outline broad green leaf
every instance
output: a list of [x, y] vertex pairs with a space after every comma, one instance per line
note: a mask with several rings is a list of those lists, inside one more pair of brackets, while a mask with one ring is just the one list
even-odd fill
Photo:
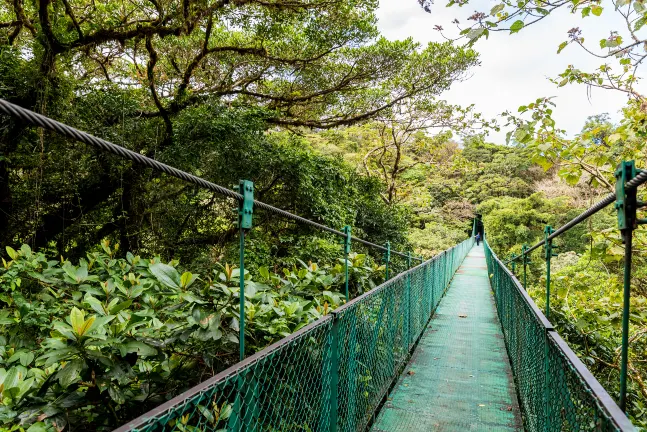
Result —
[[46, 423], [40, 421], [38, 422], [34, 423], [25, 431], [28, 432], [54, 432], [56, 431], [55, 427], [51, 425], [47, 425]]
[[112, 314], [116, 314], [125, 309], [129, 307], [133, 303], [133, 299], [129, 299], [114, 306], [110, 308], [110, 313]]
[[596, 16], [600, 16], [602, 13], [603, 9], [601, 6], [597, 5], [593, 5], [592, 7], [591, 5], [591, 12]]
[[101, 328], [113, 320], [116, 316], [117, 315], [108, 315], [99, 317], [94, 316], [91, 318], [95, 318], [93, 322], [91, 323], [89, 328], [87, 329], [86, 333], [89, 333]]
[[87, 333], [89, 332], [89, 331], [96, 319], [96, 315], [92, 315], [84, 322], [81, 328], [81, 331], [77, 332], [79, 336], [83, 336]]
[[92, 309], [101, 315], [106, 315], [106, 311], [105, 311], [103, 302], [90, 295], [87, 295], [84, 300], [85, 303], [89, 304]]
[[19, 255], [18, 254], [14, 249], [9, 246], [6, 246], [6, 250], [9, 256], [12, 260], [16, 260], [17, 259]]
[[568, 44], [568, 43], [569, 42], [565, 41], [563, 42], [559, 45], [557, 53], [559, 54]]
[[181, 278], [179, 274], [175, 268], [166, 264], [160, 263], [152, 264], [149, 267], [150, 272], [154, 275], [159, 282], [168, 287], [174, 289], [179, 289], [181, 284]]
[[521, 20], [517, 20], [511, 25], [510, 29], [511, 33], [515, 33], [520, 31], [524, 26], [525, 25], [523, 21]]
[[84, 325], [85, 321], [83, 312], [77, 308], [73, 306], [70, 316], [70, 322], [75, 333], [80, 334], [83, 330]]
[[20, 364], [25, 367], [29, 366], [33, 360], [34, 358], [34, 353], [32, 352], [22, 352], [20, 355]]
[[490, 14], [490, 15], [494, 16], [505, 8], [505, 4], [498, 4], [491, 9]]
[[259, 274], [265, 279], [269, 279], [270, 274], [268, 268], [265, 266], [258, 268], [258, 270]]
[[3, 381], [2, 384], [5, 390], [17, 387], [18, 383], [20, 380], [19, 372], [17, 368], [15, 367], [11, 367], [5, 376]]
[[484, 28], [479, 28], [475, 29], [471, 29], [467, 34], [467, 37], [471, 40], [469, 41], [474, 41], [478, 39], [478, 38], [482, 36], [485, 30]]
[[80, 379], [80, 374], [85, 366], [85, 362], [79, 359], [68, 362], [62, 369], [58, 371], [55, 377], [63, 387], [67, 387]]
[[124, 344], [124, 348], [125, 352], [130, 353], [136, 353], [142, 356], [152, 356], [157, 355], [157, 350], [141, 341], [130, 341]]
[[108, 392], [112, 400], [114, 401], [118, 404], [124, 404], [125, 402], [125, 397], [123, 393], [116, 384], [112, 383], [114, 384], [109, 385]]
[[180, 283], [182, 288], [187, 288], [191, 286], [195, 281], [198, 277], [198, 275], [194, 275], [190, 272], [184, 272], [181, 277]]

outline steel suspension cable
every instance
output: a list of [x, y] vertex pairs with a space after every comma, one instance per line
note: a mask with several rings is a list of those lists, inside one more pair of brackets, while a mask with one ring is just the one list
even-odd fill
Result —
[[[238, 201], [243, 202], [243, 196], [239, 193], [168, 165], [85, 132], [9, 102], [0, 98], [0, 113], [19, 119], [23, 122], [49, 130], [100, 149], [136, 163], [159, 171]], [[263, 202], [254, 200], [254, 206], [263, 209], [299, 223], [305, 224], [341, 237], [346, 237], [346, 234], [341, 231], [291, 213]], [[386, 252], [386, 247], [355, 237], [351, 237], [352, 241]], [[396, 251], [391, 251], [392, 254], [407, 258], [407, 254]], [[414, 257], [421, 261], [422, 259]]]
[[[614, 202], [617, 198], [615, 193], [610, 193], [601, 200], [556, 230], [544, 240], [541, 241], [529, 248], [526, 252], [527, 254], [544, 245], [547, 239], [549, 241], [564, 233]], [[625, 189], [633, 189], [647, 182], [647, 171], [642, 171], [625, 184]], [[514, 260], [521, 257], [521, 255], [512, 259]]]

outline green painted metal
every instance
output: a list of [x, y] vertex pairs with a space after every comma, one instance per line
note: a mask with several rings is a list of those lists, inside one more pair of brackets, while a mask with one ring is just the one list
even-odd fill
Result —
[[527, 251], [530, 247], [526, 244], [525, 243], [522, 247], [522, 252], [521, 254], [523, 266], [523, 286], [524, 290], [527, 290], [527, 265], [530, 264], [529, 255]]
[[435, 314], [427, 326], [402, 376], [390, 394], [372, 427], [372, 432], [425, 431], [510, 431], [521, 430], [521, 414], [518, 406], [513, 379], [502, 334], [489, 284], [487, 270], [482, 246], [474, 246], [460, 266]]
[[546, 310], [545, 315], [547, 319], [550, 319], [550, 298], [551, 276], [551, 260], [553, 256], [557, 256], [553, 252], [554, 245], [553, 247], [552, 238], [550, 241], [548, 238], [554, 231], [551, 225], [546, 225], [544, 232], [545, 250], [546, 272]]
[[330, 376], [328, 390], [330, 413], [328, 423], [328, 432], [337, 432], [338, 414], [338, 398], [339, 376], [339, 322], [334, 320], [331, 332], [331, 340], [329, 360], [330, 368]]
[[386, 249], [384, 256], [385, 268], [385, 281], [389, 281], [389, 271], [391, 252], [391, 245], [389, 241], [387, 241], [385, 245]]
[[591, 431], [634, 431], [633, 426], [607, 393], [558, 334], [512, 274], [496, 256], [485, 241], [485, 253], [492, 286], [507, 350], [515, 380], [525, 430], [531, 432]]
[[344, 247], [343, 249], [344, 253], [345, 282], [345, 295], [347, 303], [350, 299], [349, 292], [349, 275], [348, 264], [349, 266], [348, 256], [351, 250], [351, 227], [347, 225], [343, 229], [345, 236], [343, 243]]
[[124, 426], [119, 431], [147, 432], [160, 431], [170, 432], [315, 431], [362, 431], [367, 429], [387, 394], [405, 367], [413, 349], [442, 298], [450, 279], [473, 244], [473, 239], [468, 239], [456, 247], [414, 267], [344, 305], [323, 318], [265, 349]]
[[246, 180], [241, 180], [239, 183], [239, 193], [243, 196], [243, 200], [239, 203], [239, 227], [245, 229], [252, 229], [252, 223], [254, 199], [254, 186], [253, 182]]
[[254, 197], [254, 186], [252, 182], [247, 180], [241, 180], [239, 183], [239, 193], [243, 196], [243, 200], [239, 202], [239, 215], [238, 219], [239, 235], [240, 244], [239, 245], [239, 308], [239, 355], [241, 362], [245, 357], [245, 272], [244, 268], [245, 246], [245, 234], [247, 230], [252, 228], [252, 222]]
[[626, 411], [627, 378], [628, 368], [629, 333], [630, 308], [631, 286], [632, 248], [633, 232], [638, 222], [636, 214], [638, 204], [636, 188], [626, 189], [625, 184], [636, 176], [637, 172], [634, 161], [623, 161], [618, 166], [615, 172], [616, 182], [616, 200], [615, 207], [617, 211], [617, 219], [623, 242], [625, 244], [623, 288], [623, 310], [620, 385], [619, 405], [622, 410]]

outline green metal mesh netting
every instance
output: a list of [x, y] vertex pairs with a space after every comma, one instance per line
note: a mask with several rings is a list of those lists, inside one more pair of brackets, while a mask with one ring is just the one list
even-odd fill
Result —
[[122, 427], [118, 431], [148, 432], [159, 431], [195, 432], [272, 431], [363, 431], [370, 424], [387, 393], [404, 368], [416, 343], [441, 299], [453, 275], [473, 244], [470, 239], [403, 273], [343, 306], [326, 317], [195, 387]]
[[485, 247], [488, 270], [508, 353], [511, 362], [526, 431], [628, 431], [635, 430], [627, 418], [568, 346], [554, 330], [552, 325], [539, 310], [514, 276], [495, 255], [486, 242]]

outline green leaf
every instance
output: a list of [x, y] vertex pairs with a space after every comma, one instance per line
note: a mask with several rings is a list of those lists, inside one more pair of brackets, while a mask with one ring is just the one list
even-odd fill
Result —
[[34, 358], [34, 353], [32, 352], [22, 352], [20, 355], [20, 364], [25, 367], [29, 366], [33, 360]]
[[269, 279], [270, 274], [268, 268], [265, 266], [258, 268], [258, 270], [259, 274], [265, 279]]
[[514, 22], [510, 28], [511, 33], [515, 33], [520, 31], [524, 26], [525, 25], [523, 21], [522, 20], [518, 20]]
[[26, 431], [27, 432], [51, 432], [56, 430], [51, 426], [46, 425], [46, 423], [42, 422], [36, 422], [31, 425]]
[[500, 4], [493, 7], [490, 12], [490, 15], [494, 16], [495, 15], [500, 12], [505, 8], [505, 4]]
[[15, 388], [18, 384], [20, 380], [19, 376], [19, 372], [17, 368], [15, 367], [11, 367], [5, 376], [3, 381], [2, 383], [4, 387], [4, 389], [8, 389]]
[[62, 369], [58, 371], [55, 377], [63, 387], [67, 387], [80, 379], [80, 374], [85, 366], [85, 362], [82, 360], [74, 360], [67, 363]]
[[105, 311], [103, 303], [101, 301], [90, 295], [87, 295], [84, 300], [85, 303], [89, 304], [92, 309], [96, 312], [103, 316], [104, 315], [106, 315], [106, 311]]
[[106, 315], [108, 316], [97, 317], [93, 316], [90, 318], [93, 318], [93, 322], [91, 322], [89, 327], [86, 331], [86, 333], [88, 333], [92, 332], [97, 329], [101, 328], [111, 321], [117, 316], [113, 315]]
[[109, 394], [113, 401], [114, 401], [118, 404], [124, 404], [125, 402], [125, 397], [122, 391], [118, 388], [116, 384], [115, 385], [114, 383], [109, 386], [108, 391]]
[[198, 275], [194, 275], [190, 272], [184, 272], [181, 277], [180, 283], [182, 288], [187, 288], [193, 284], [198, 277]]
[[114, 306], [110, 308], [110, 313], [115, 315], [121, 311], [127, 308], [132, 304], [133, 300], [129, 299]]
[[124, 344], [124, 349], [126, 353], [136, 353], [142, 356], [152, 356], [157, 355], [157, 350], [141, 341], [130, 341]]
[[476, 28], [478, 29], [473, 29], [468, 32], [467, 36], [470, 40], [471, 41], [475, 41], [484, 34], [485, 29], [483, 28]]
[[159, 282], [168, 287], [176, 290], [180, 288], [181, 282], [181, 278], [179, 274], [175, 268], [165, 264], [161, 263], [157, 263], [149, 266], [150, 272], [156, 277]]
[[559, 54], [568, 44], [568, 43], [569, 42], [565, 41], [563, 42], [559, 45], [557, 53]]
[[603, 9], [601, 6], [597, 5], [593, 5], [592, 7], [591, 5], [591, 12], [596, 16], [600, 16], [602, 13]]
[[591, 11], [591, 7], [590, 7], [586, 6], [588, 7], [583, 8], [581, 13], [583, 18], [589, 16]]
[[18, 254], [14, 249], [9, 246], [6, 246], [6, 250], [9, 256], [12, 260], [16, 260], [17, 259], [19, 255]]
[[73, 329], [75, 333], [80, 334], [83, 330], [85, 321], [83, 312], [74, 306], [70, 314], [70, 321]]

